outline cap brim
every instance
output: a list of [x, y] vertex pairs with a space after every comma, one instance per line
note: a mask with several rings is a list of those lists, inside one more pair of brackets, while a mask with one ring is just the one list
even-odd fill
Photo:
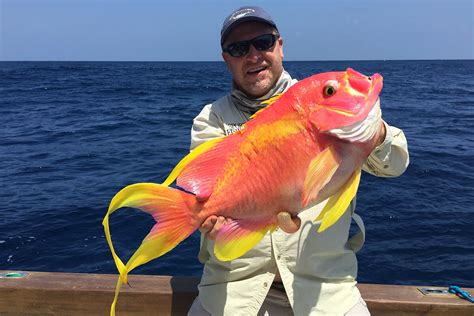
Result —
[[256, 21], [265, 23], [271, 26], [276, 28], [276, 27], [275, 23], [274, 23], [262, 18], [254, 16], [248, 16], [237, 20], [228, 26], [224, 32], [221, 36], [221, 46], [223, 45], [226, 38], [236, 27], [243, 23], [251, 21]]

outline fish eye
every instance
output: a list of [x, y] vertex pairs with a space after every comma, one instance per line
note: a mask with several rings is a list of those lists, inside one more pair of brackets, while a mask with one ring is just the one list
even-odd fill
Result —
[[334, 95], [336, 92], [337, 91], [336, 86], [335, 86], [331, 84], [327, 84], [324, 88], [323, 90], [324, 96], [325, 96], [329, 97]]

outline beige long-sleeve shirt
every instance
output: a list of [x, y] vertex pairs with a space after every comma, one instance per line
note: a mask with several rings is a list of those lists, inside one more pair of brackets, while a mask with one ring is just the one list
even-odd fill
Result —
[[[327, 201], [308, 208], [299, 213], [301, 227], [295, 234], [288, 234], [280, 230], [267, 234], [258, 245], [243, 256], [230, 262], [219, 261], [213, 254], [214, 241], [202, 237], [200, 260], [205, 264], [199, 288], [199, 297], [204, 308], [213, 315], [256, 315], [262, 304], [275, 277], [281, 279], [295, 315], [342, 315], [358, 302], [360, 294], [356, 286], [357, 264], [355, 253], [364, 243], [363, 222], [355, 212], [355, 199], [337, 223], [322, 233], [317, 233], [319, 222], [313, 222]], [[191, 149], [208, 140], [234, 133], [249, 119], [249, 115], [241, 111], [233, 105], [230, 96], [225, 96], [206, 106], [194, 120], [192, 131]], [[384, 123], [387, 131], [385, 141], [373, 151], [363, 166], [363, 170], [376, 176], [393, 177], [402, 174], [408, 165], [409, 158], [405, 136], [401, 130]], [[349, 241], [349, 229], [353, 217], [363, 231]]]

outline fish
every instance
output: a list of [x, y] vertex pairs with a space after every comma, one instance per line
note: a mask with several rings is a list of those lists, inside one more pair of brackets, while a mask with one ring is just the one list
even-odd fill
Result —
[[[214, 250], [217, 259], [223, 261], [234, 260], [253, 248], [268, 232], [273, 232], [277, 227], [277, 213], [287, 212], [294, 216], [309, 206], [328, 200], [324, 208], [314, 221], [319, 224], [318, 232], [323, 232], [335, 223], [342, 216], [357, 192], [363, 163], [376, 146], [380, 131], [365, 136], [364, 122], [381, 115], [377, 105], [384, 78], [378, 73], [366, 76], [348, 67], [345, 71], [319, 73], [297, 82], [284, 93], [266, 101], [266, 107], [259, 111], [236, 133], [205, 142], [193, 150], [179, 162], [162, 184], [150, 183], [139, 183], [126, 186], [113, 197], [103, 221], [106, 238], [119, 273], [111, 314], [114, 315], [120, 286], [128, 283], [128, 275], [133, 269], [167, 253], [198, 229], [203, 222], [211, 215], [223, 216], [228, 219], [216, 236]], [[125, 265], [116, 253], [110, 235], [109, 216], [122, 207], [136, 208], [151, 215], [156, 222], [139, 247]], [[176, 188], [170, 187], [176, 181]]]

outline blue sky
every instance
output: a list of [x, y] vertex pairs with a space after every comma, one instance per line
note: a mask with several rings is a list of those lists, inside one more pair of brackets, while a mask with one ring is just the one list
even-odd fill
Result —
[[210, 61], [221, 60], [219, 42], [220, 28], [225, 17], [233, 10], [243, 5], [257, 5], [262, 7], [274, 18], [284, 39], [285, 60], [332, 60], [417, 59], [474, 59], [474, 42], [473, 25], [474, 15], [473, 0], [328, 0], [262, 1], [223, 1], [211, 0], [201, 1], [179, 0], [172, 1], [116, 0], [0, 0], [0, 60], [70, 60], [127, 61]]

